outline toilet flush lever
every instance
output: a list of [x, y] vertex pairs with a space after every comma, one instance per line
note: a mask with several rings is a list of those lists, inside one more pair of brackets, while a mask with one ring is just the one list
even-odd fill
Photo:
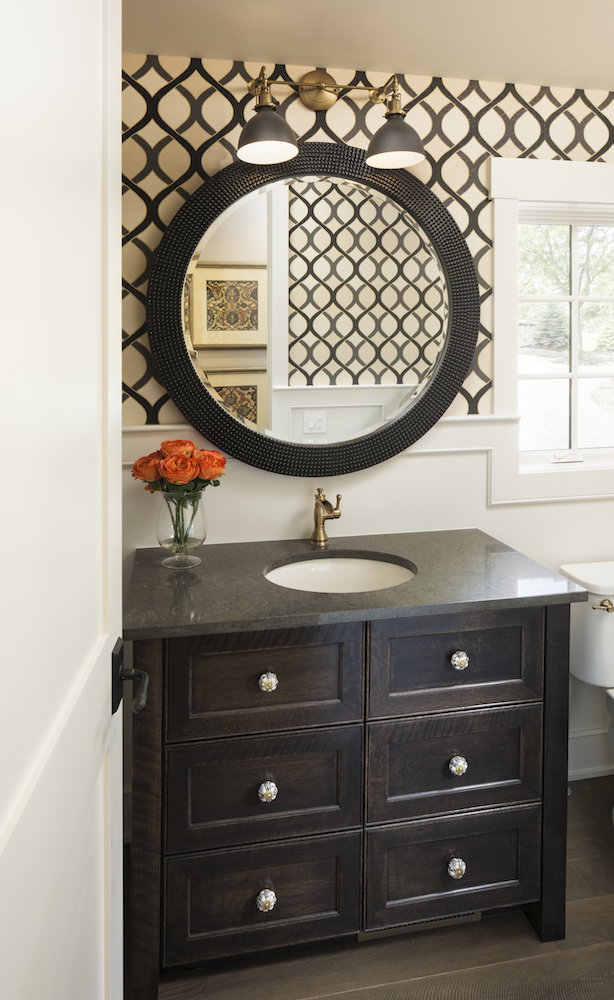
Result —
[[602, 610], [606, 611], [610, 613], [614, 612], [614, 604], [610, 600], [606, 598], [600, 604], [591, 606], [593, 610]]

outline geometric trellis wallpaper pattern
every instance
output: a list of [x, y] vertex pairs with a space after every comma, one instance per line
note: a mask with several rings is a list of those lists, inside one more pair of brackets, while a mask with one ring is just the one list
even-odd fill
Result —
[[[258, 75], [260, 64], [156, 55], [124, 55], [123, 295], [124, 425], [171, 423], [182, 420], [159, 381], [148, 344], [145, 315], [145, 296], [153, 257], [164, 231], [181, 206], [205, 180], [233, 161], [245, 114], [250, 117], [254, 99], [246, 92], [246, 83]], [[614, 93], [560, 88], [406, 76], [399, 76], [403, 106], [411, 112], [409, 120], [422, 137], [427, 159], [413, 171], [436, 194], [454, 216], [472, 253], [478, 276], [482, 304], [480, 333], [472, 369], [451, 412], [486, 413], [491, 410], [492, 272], [492, 208], [487, 196], [487, 160], [492, 156], [614, 162]], [[332, 141], [365, 148], [382, 121], [382, 109], [352, 92], [326, 112], [310, 112], [292, 91], [275, 87], [274, 94], [287, 121], [302, 141]], [[390, 74], [329, 69], [339, 84], [383, 85]], [[314, 67], [266, 66], [272, 80], [297, 79]]]
[[412, 217], [392, 201], [361, 185], [330, 177], [294, 177], [288, 185], [289, 246], [289, 386], [307, 385], [424, 384], [436, 363], [443, 344], [448, 314], [447, 288], [440, 262], [426, 234]]

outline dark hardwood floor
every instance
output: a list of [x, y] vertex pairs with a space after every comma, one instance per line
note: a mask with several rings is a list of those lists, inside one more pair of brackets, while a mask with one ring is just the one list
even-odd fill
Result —
[[611, 818], [614, 801], [614, 775], [573, 782], [568, 802], [567, 935], [564, 941], [542, 944], [521, 911], [483, 918], [480, 922], [429, 930], [359, 943], [354, 941], [217, 964], [198, 972], [165, 974], [161, 979], [159, 1000], [315, 1000], [320, 997], [341, 1000], [614, 1000], [614, 829]]

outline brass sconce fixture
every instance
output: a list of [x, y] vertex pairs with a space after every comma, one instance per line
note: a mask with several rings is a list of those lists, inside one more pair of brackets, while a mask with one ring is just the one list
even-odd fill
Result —
[[368, 166], [384, 169], [393, 169], [415, 165], [426, 158], [419, 135], [405, 120], [405, 113], [402, 107], [400, 87], [396, 75], [392, 75], [385, 85], [374, 89], [362, 86], [339, 86], [330, 74], [317, 70], [308, 73], [299, 81], [269, 81], [263, 66], [257, 79], [250, 81], [248, 88], [250, 93], [256, 97], [255, 114], [244, 127], [240, 137], [237, 155], [242, 161], [258, 164], [273, 164], [291, 159], [300, 153], [297, 138], [288, 124], [275, 110], [275, 103], [271, 95], [271, 86], [283, 86], [295, 89], [302, 103], [311, 110], [326, 110], [335, 104], [341, 91], [361, 90], [368, 92], [371, 103], [386, 103], [385, 123], [374, 135], [368, 147], [366, 161]]

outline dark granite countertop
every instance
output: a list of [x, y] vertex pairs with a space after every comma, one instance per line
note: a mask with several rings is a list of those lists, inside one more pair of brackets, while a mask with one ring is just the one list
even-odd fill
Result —
[[204, 545], [199, 551], [202, 564], [193, 570], [175, 571], [165, 569], [160, 562], [167, 554], [159, 548], [138, 549], [125, 602], [124, 635], [128, 640], [305, 626], [343, 622], [442, 614], [453, 612], [567, 603], [587, 600], [586, 590], [477, 529], [455, 530], [333, 538], [322, 555], [379, 553], [410, 562], [418, 569], [414, 579], [387, 589], [353, 594], [320, 594], [287, 589], [266, 581], [263, 570], [315, 554], [308, 539]]

